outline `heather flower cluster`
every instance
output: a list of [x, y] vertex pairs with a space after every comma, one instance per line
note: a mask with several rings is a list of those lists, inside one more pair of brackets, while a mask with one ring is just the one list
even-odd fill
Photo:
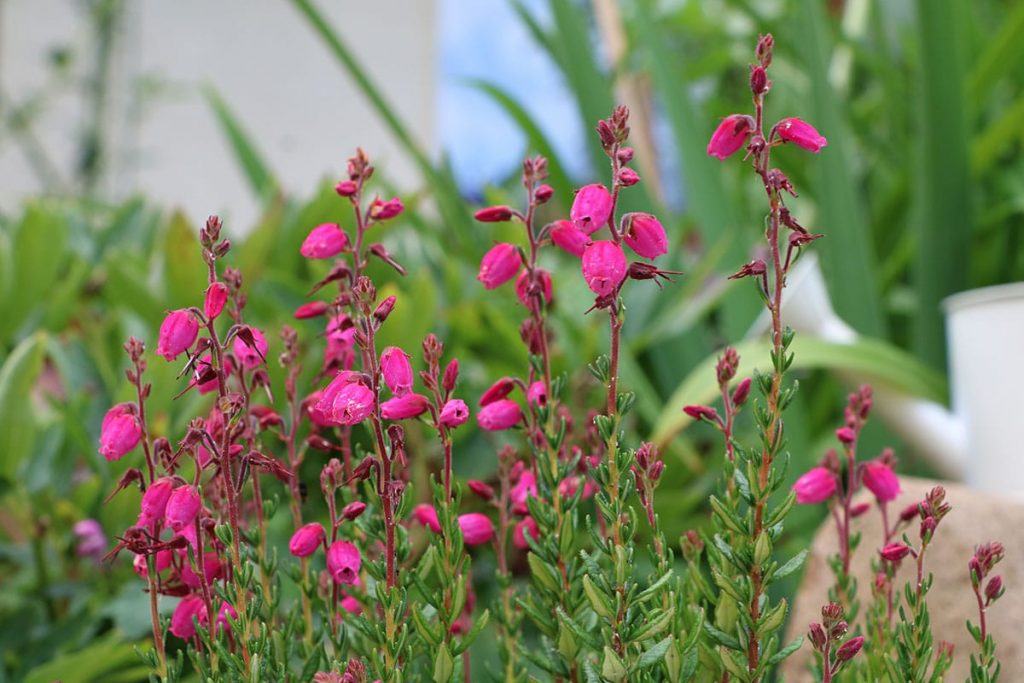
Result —
[[[686, 414], [724, 435], [723, 477], [709, 501], [709, 524], [680, 538], [681, 565], [661, 526], [655, 497], [670, 465], [655, 446], [632, 434], [635, 394], [620, 385], [627, 288], [657, 286], [662, 297], [678, 273], [654, 263], [670, 254], [670, 237], [660, 219], [648, 212], [620, 212], [621, 195], [642, 181], [631, 162], [629, 110], [619, 106], [595, 127], [609, 167], [605, 182], [584, 185], [558, 210], [544, 157], [526, 158], [521, 169], [522, 208], [496, 204], [475, 212], [480, 224], [513, 224], [481, 256], [476, 276], [481, 294], [517, 301], [525, 361], [520, 369], [496, 378], [478, 398], [460, 388], [460, 365], [434, 333], [384, 346], [379, 340], [403, 295], [382, 296], [367, 267], [374, 259], [404, 277], [405, 267], [375, 235], [405, 210], [401, 200], [373, 195], [371, 159], [358, 149], [336, 186], [339, 220], [311, 226], [299, 249], [316, 279], [290, 325], [278, 331], [257, 328], [246, 317], [247, 291], [242, 272], [224, 264], [232, 250], [218, 218], [211, 216], [199, 234], [207, 281], [196, 283], [196, 305], [167, 312], [156, 339], [155, 355], [178, 370], [179, 386], [151, 386], [145, 379], [150, 356], [139, 338], [125, 344], [134, 399], [110, 407], [102, 421], [98, 450], [105, 459], [127, 465], [112, 496], [139, 489], [139, 515], [106, 558], [127, 552], [148, 595], [154, 647], [143, 654], [155, 680], [310, 680], [325, 683], [480, 680], [631, 681], [767, 681], [803, 641], [779, 642], [789, 607], [771, 586], [799, 569], [806, 554], [777, 558], [786, 516], [795, 504], [827, 504], [840, 533], [831, 600], [808, 633], [820, 680], [917, 680], [922, 669], [940, 677], [952, 658], [949, 646], [931, 643], [924, 558], [949, 507], [941, 487], [891, 520], [889, 506], [901, 492], [891, 451], [859, 463], [856, 446], [873, 402], [869, 387], [851, 394], [837, 437], [839, 445], [788, 488], [783, 413], [796, 388], [787, 382], [793, 333], [782, 324], [781, 300], [787, 273], [804, 248], [822, 236], [805, 230], [787, 205], [796, 189], [771, 159], [771, 150], [787, 143], [818, 154], [828, 143], [810, 124], [790, 116], [765, 129], [764, 106], [774, 41], [761, 37], [750, 78], [754, 112], [724, 118], [708, 144], [708, 155], [724, 160], [744, 149], [767, 196], [766, 254], [742, 266], [732, 278], [750, 278], [771, 317], [771, 372], [742, 376], [736, 349], [725, 348], [715, 368], [722, 406], [687, 405]], [[549, 264], [569, 258], [594, 298], [575, 313], [607, 330], [606, 349], [588, 367], [593, 379], [558, 372], [561, 344], [550, 318], [562, 290]], [[980, 650], [972, 660], [973, 680], [994, 680], [999, 670], [984, 613], [1003, 594], [1002, 578], [992, 573], [1004, 550], [996, 543], [979, 546], [968, 564], [980, 622], [968, 627]], [[869, 490], [882, 517], [886, 543], [872, 556], [877, 577], [863, 627], [850, 562], [858, 541], [850, 522], [871, 508], [857, 496]], [[155, 390], [177, 398], [194, 392], [199, 413], [175, 433], [147, 415], [147, 400]], [[108, 543], [93, 519], [75, 526], [78, 555], [99, 559]], [[462, 482], [454, 475], [456, 458], [489, 461], [493, 476]], [[476, 671], [469, 651], [482, 633], [496, 640], [497, 660]], [[743, 445], [736, 432], [737, 417], [750, 405], [759, 440]], [[894, 588], [895, 569], [904, 561], [916, 562], [917, 583]], [[477, 596], [475, 562], [479, 572], [495, 572], [497, 589]], [[288, 542], [276, 548], [272, 528], [288, 528]], [[169, 619], [162, 616], [161, 603], [174, 605]]]

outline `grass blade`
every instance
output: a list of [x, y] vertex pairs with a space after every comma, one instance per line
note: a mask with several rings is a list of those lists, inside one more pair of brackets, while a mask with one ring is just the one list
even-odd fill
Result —
[[203, 94], [211, 108], [236, 159], [254, 194], [266, 203], [277, 194], [278, 183], [251, 136], [245, 131], [240, 121], [213, 86], [208, 85], [203, 88]]

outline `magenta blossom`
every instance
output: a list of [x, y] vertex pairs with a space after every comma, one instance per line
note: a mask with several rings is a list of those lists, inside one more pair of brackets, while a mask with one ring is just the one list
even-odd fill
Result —
[[175, 489], [168, 498], [165, 510], [166, 520], [171, 529], [177, 532], [191, 525], [201, 508], [201, 502], [199, 494], [195, 487], [191, 485], [184, 485]]
[[417, 522], [428, 528], [435, 533], [439, 533], [441, 529], [435, 508], [428, 504], [420, 504], [414, 507], [412, 513]]
[[464, 541], [466, 545], [472, 546], [485, 544], [491, 541], [494, 536], [495, 531], [493, 523], [489, 517], [481, 513], [469, 513], [458, 516], [458, 523], [463, 535]]
[[550, 235], [552, 242], [564, 250], [578, 257], [582, 256], [584, 251], [592, 242], [588, 234], [576, 226], [573, 222], [566, 220], [560, 220], [556, 222], [551, 230]]
[[329, 305], [323, 301], [312, 301], [300, 305], [294, 312], [293, 316], [297, 319], [305, 319], [317, 317], [325, 314], [329, 310]]
[[546, 405], [548, 400], [546, 384], [542, 381], [536, 381], [530, 385], [527, 391], [527, 402], [531, 405], [542, 407]]
[[169, 361], [175, 360], [179, 355], [187, 350], [196, 340], [199, 329], [199, 323], [190, 311], [183, 309], [179, 309], [168, 313], [161, 325], [158, 336], [158, 344], [156, 353]]
[[99, 522], [94, 519], [82, 519], [73, 526], [73, 532], [77, 539], [76, 554], [80, 557], [91, 557], [98, 561], [103, 557], [108, 543]]
[[221, 605], [218, 611], [217, 623], [218, 629], [226, 629], [230, 627], [228, 616], [231, 620], [238, 621], [238, 614], [234, 607], [225, 601], [221, 603]]
[[484, 406], [477, 414], [477, 421], [481, 428], [488, 431], [499, 431], [511, 428], [517, 425], [522, 418], [522, 413], [518, 403], [508, 399], [501, 399]]
[[570, 212], [570, 217], [573, 223], [581, 230], [588, 235], [592, 234], [606, 224], [613, 210], [613, 199], [607, 188], [600, 184], [592, 184], [582, 187], [576, 194]]
[[889, 465], [878, 461], [867, 462], [863, 467], [861, 474], [863, 484], [872, 492], [879, 503], [893, 501], [902, 490], [897, 476]]
[[796, 494], [796, 501], [801, 504], [814, 504], [823, 502], [836, 493], [837, 485], [835, 475], [828, 468], [819, 466], [811, 469], [801, 476], [792, 487]]
[[356, 584], [361, 566], [361, 556], [357, 547], [349, 541], [339, 541], [332, 543], [327, 552], [327, 569], [335, 583], [349, 585]]
[[538, 488], [534, 474], [531, 470], [526, 469], [522, 471], [515, 485], [511, 491], [511, 498], [513, 505], [513, 512], [523, 515], [527, 514], [528, 508], [527, 503], [528, 497], [536, 497], [538, 494]]
[[310, 412], [314, 420], [321, 419], [332, 425], [355, 425], [372, 415], [375, 403], [373, 391], [356, 379], [358, 374], [346, 371], [341, 373], [326, 387]]
[[910, 548], [905, 544], [898, 542], [894, 542], [886, 545], [879, 552], [883, 559], [890, 562], [898, 562], [905, 558], [910, 552]]
[[426, 412], [430, 404], [429, 400], [423, 395], [412, 393], [401, 396], [397, 396], [382, 403], [380, 407], [382, 418], [388, 420], [401, 420], [414, 418], [419, 416]]
[[482, 259], [477, 279], [484, 284], [486, 289], [493, 289], [505, 283], [515, 276], [522, 263], [520, 254], [516, 246], [508, 243], [498, 243], [487, 252]]
[[536, 522], [531, 516], [525, 517], [516, 524], [513, 534], [513, 543], [515, 547], [524, 550], [528, 549], [529, 545], [527, 541], [527, 536], [536, 541], [540, 536], [540, 532]]
[[205, 294], [204, 303], [204, 314], [208, 320], [212, 320], [218, 317], [223, 310], [227, 300], [229, 293], [227, 286], [223, 283], [219, 282], [215, 282], [208, 287]]
[[325, 536], [325, 531], [323, 526], [318, 523], [309, 523], [299, 528], [293, 535], [289, 543], [289, 552], [296, 557], [307, 557], [315, 553], [318, 547], [324, 542]]
[[459, 426], [463, 424], [468, 420], [469, 412], [468, 406], [460, 399], [451, 399], [444, 404], [439, 416], [439, 423], [443, 426], [451, 429]]
[[174, 479], [165, 476], [154, 480], [146, 490], [141, 499], [139, 523], [146, 524], [153, 521], [157, 521], [164, 517], [168, 501], [174, 489]]
[[610, 241], [595, 241], [585, 251], [582, 258], [582, 272], [585, 280], [592, 291], [599, 296], [607, 296], [613, 294], [625, 278], [627, 270], [627, 264], [625, 254], [620, 246]]
[[251, 369], [257, 367], [262, 364], [267, 357], [268, 349], [268, 345], [264, 334], [258, 329], [254, 327], [247, 327], [253, 341], [251, 345], [244, 339], [242, 334], [236, 335], [233, 344], [234, 353], [243, 367]]
[[668, 242], [664, 228], [657, 218], [647, 213], [635, 212], [624, 215], [621, 222], [621, 230], [624, 240], [629, 247], [641, 257], [653, 260], [659, 256], [668, 253]]
[[[212, 372], [212, 376], [201, 382], [198, 381], [206, 374], [208, 370], [212, 370], [212, 357], [210, 353], [206, 353], [196, 364], [197, 382], [196, 386], [197, 390], [200, 394], [205, 394], [213, 391], [217, 391], [219, 387], [219, 380], [216, 372]], [[234, 363], [229, 355], [224, 355], [224, 373], [225, 377], [230, 376], [234, 371]]]
[[485, 406], [498, 400], [506, 398], [514, 389], [516, 385], [515, 380], [509, 377], [503, 377], [496, 381], [484, 392], [479, 401], [480, 406]]
[[142, 434], [141, 428], [134, 412], [133, 404], [127, 403], [121, 403], [109, 408], [102, 422], [98, 452], [109, 461], [116, 461], [135, 448], [139, 442]]
[[777, 124], [775, 129], [780, 138], [787, 142], [791, 142], [807, 150], [817, 153], [827, 145], [827, 140], [810, 124], [798, 118], [793, 117], [784, 119]]
[[402, 396], [410, 392], [414, 381], [413, 371], [410, 361], [410, 356], [398, 347], [392, 346], [384, 349], [380, 356], [380, 367], [385, 383], [395, 396]]
[[[516, 293], [519, 300], [527, 308], [532, 309], [534, 301], [530, 291], [530, 280], [528, 271], [524, 268], [520, 273], [516, 281], [515, 286]], [[535, 285], [538, 292], [543, 297], [545, 304], [550, 304], [552, 300], [552, 280], [550, 274], [546, 271], [538, 268], [535, 272]]]
[[172, 615], [169, 629], [172, 634], [184, 640], [188, 640], [196, 636], [196, 629], [194, 619], [201, 625], [206, 623], [208, 616], [205, 603], [202, 597], [193, 594], [185, 596], [177, 606]]
[[707, 146], [707, 154], [724, 160], [742, 148], [745, 144], [747, 139], [754, 129], [755, 121], [748, 115], [732, 114], [723, 120], [713, 134]]
[[326, 223], [317, 226], [309, 233], [300, 248], [301, 256], [312, 259], [327, 259], [332, 258], [342, 252], [348, 246], [348, 237], [338, 224]]
[[397, 216], [404, 210], [404, 206], [400, 199], [396, 197], [386, 201], [379, 199], [375, 199], [372, 203], [370, 209], [370, 217], [375, 220], [387, 220]]

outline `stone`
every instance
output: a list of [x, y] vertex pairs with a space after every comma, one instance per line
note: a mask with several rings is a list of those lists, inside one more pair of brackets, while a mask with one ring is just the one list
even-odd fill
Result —
[[[927, 597], [935, 642], [945, 640], [954, 644], [954, 662], [945, 679], [949, 681], [965, 681], [969, 674], [970, 655], [978, 651], [965, 627], [966, 619], [978, 623], [977, 606], [970, 582], [968, 563], [977, 544], [999, 540], [1005, 547], [1005, 557], [992, 573], [1003, 576], [1005, 595], [985, 613], [988, 627], [995, 639], [997, 656], [1002, 663], [1001, 681], [1024, 681], [1024, 646], [1016, 640], [1024, 628], [1024, 545], [1019, 542], [1024, 524], [1024, 501], [978, 492], [958, 484], [900, 476], [903, 492], [890, 506], [890, 518], [894, 520], [906, 506], [922, 500], [934, 485], [940, 484], [947, 489], [946, 501], [953, 507], [938, 528], [926, 555], [925, 571], [933, 573], [934, 583]], [[828, 516], [813, 540], [800, 589], [795, 597], [786, 642], [799, 635], [805, 635], [809, 624], [821, 620], [820, 609], [825, 603], [834, 577], [826, 559], [837, 552], [838, 538], [832, 518]], [[870, 601], [873, 576], [869, 565], [884, 541], [880, 514], [874, 503], [871, 510], [853, 521], [853, 531], [862, 533], [860, 544], [852, 559], [851, 568], [857, 579], [862, 617]], [[781, 670], [780, 680], [799, 682], [816, 680], [807, 672], [814, 653], [806, 640], [804, 646], [786, 661]], [[907, 557], [896, 576], [895, 585], [900, 591], [906, 581], [916, 581], [916, 566], [912, 557]], [[918, 525], [915, 521], [907, 531], [909, 538], [917, 543]], [[866, 491], [857, 501], [874, 501]]]

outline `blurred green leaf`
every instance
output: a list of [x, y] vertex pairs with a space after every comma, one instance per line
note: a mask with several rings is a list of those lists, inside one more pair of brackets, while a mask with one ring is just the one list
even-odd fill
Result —
[[245, 131], [240, 121], [212, 85], [207, 85], [202, 89], [205, 98], [210, 106], [234, 155], [254, 194], [266, 203], [277, 194], [278, 183], [251, 136]]
[[162, 246], [165, 287], [166, 287], [166, 305], [170, 310], [198, 305], [206, 288], [207, 276], [206, 267], [202, 260], [197, 230], [189, 222], [183, 212], [177, 210], [171, 217], [166, 230]]
[[127, 681], [143, 679], [149, 672], [148, 667], [141, 665], [134, 651], [134, 644], [123, 642], [118, 634], [113, 633], [94, 642], [78, 652], [62, 655], [50, 662], [34, 668], [24, 679], [24, 683], [50, 683], [57, 681], [64, 683], [107, 683], [113, 681]]
[[56, 283], [60, 273], [66, 265], [68, 254], [67, 248], [68, 234], [66, 220], [55, 210], [39, 202], [29, 204], [11, 242], [10, 258], [13, 272], [8, 295], [4, 297], [4, 313], [0, 318], [0, 339], [7, 339], [24, 323], [29, 316], [46, 302], [49, 291]]
[[36, 424], [35, 413], [30, 397], [42, 370], [46, 335], [38, 333], [21, 342], [6, 360], [0, 370], [0, 475], [9, 480], [13, 479], [19, 465], [30, 454], [36, 434]]

